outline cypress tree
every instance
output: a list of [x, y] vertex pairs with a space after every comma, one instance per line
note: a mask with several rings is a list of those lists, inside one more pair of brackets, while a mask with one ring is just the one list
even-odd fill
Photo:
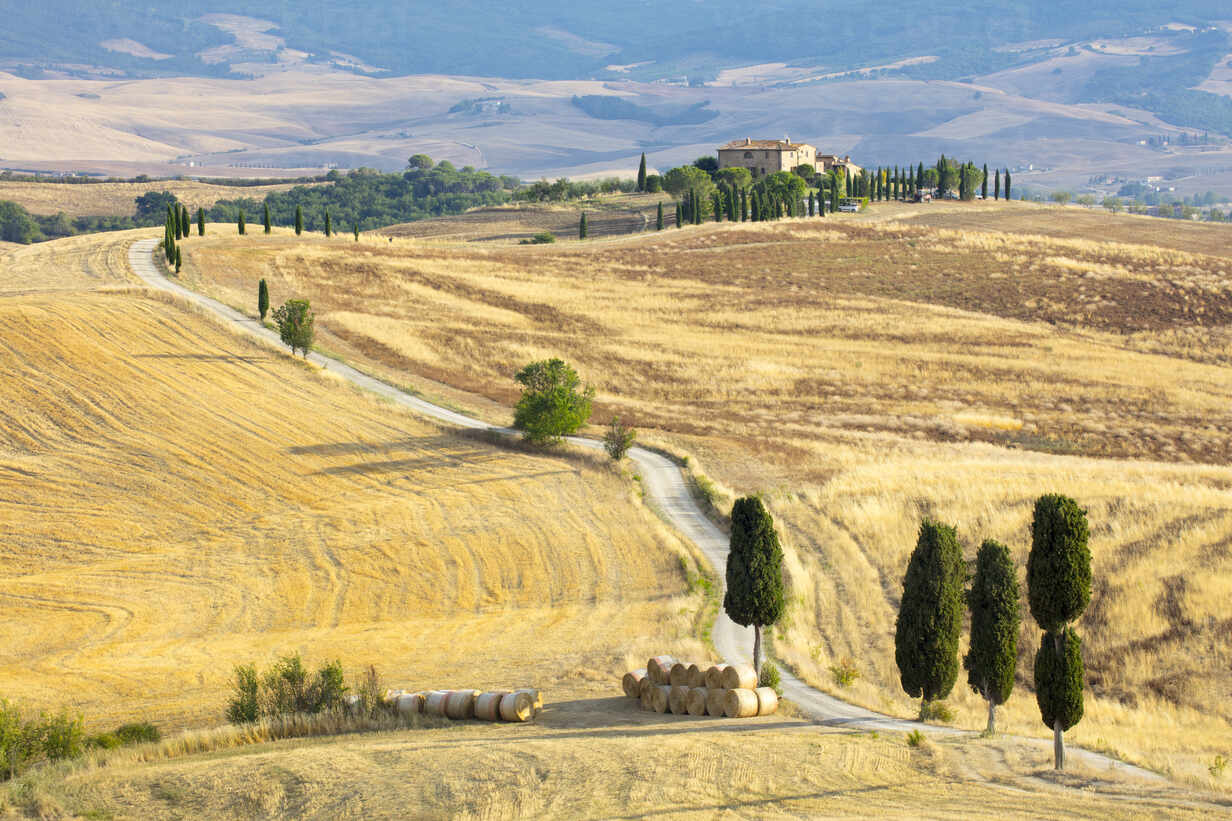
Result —
[[981, 195], [984, 200], [987, 200], [988, 188], [988, 170], [986, 162], [983, 167], [983, 178], [982, 182]]
[[761, 645], [761, 627], [775, 624], [782, 615], [785, 605], [782, 575], [782, 549], [770, 515], [757, 497], [744, 497], [735, 502], [731, 515], [730, 551], [726, 562], [726, 591], [723, 602], [726, 613], [737, 624], [754, 627], [754, 665], [760, 675], [762, 658]]
[[170, 203], [167, 207], [167, 223], [169, 227], [169, 233], [172, 240], [178, 239], [178, 220]]
[[987, 735], [995, 735], [995, 708], [1007, 700], [1013, 688], [1016, 669], [1019, 626], [1019, 589], [1015, 570], [1008, 548], [993, 540], [986, 540], [979, 549], [974, 580], [968, 598], [971, 620], [970, 646], [962, 664], [968, 672], [968, 685], [984, 698], [988, 706]]
[[297, 205], [295, 215], [294, 229], [297, 236], [302, 235], [303, 227], [303, 217], [302, 208]]
[[923, 189], [926, 183], [925, 172], [922, 160], [918, 165], [916, 176], [916, 187], [917, 191]]
[[190, 235], [191, 229], [191, 221], [189, 212], [186, 206], [181, 205], [181, 212], [184, 238], [186, 238]]
[[171, 216], [169, 212], [165, 217], [164, 240], [164, 254], [168, 263], [172, 262], [173, 256], [174, 240]]
[[264, 322], [269, 309], [269, 291], [266, 281], [263, 277], [259, 282], [258, 291], [258, 310], [261, 322]]
[[678, 200], [676, 204], [675, 225], [678, 229], [683, 227], [683, 204]]
[[1027, 564], [1028, 599], [1032, 615], [1045, 634], [1035, 660], [1036, 692], [1042, 720], [1054, 731], [1054, 766], [1059, 770], [1064, 768], [1064, 732], [1081, 720], [1083, 708], [1081, 643], [1069, 625], [1083, 613], [1091, 597], [1091, 555], [1087, 544], [1089, 531], [1085, 513], [1072, 498], [1053, 494], [1043, 496], [1036, 502], [1032, 524], [1032, 545]]
[[954, 528], [925, 518], [920, 527], [917, 545], [910, 559], [904, 579], [900, 610], [896, 621], [895, 656], [903, 689], [909, 696], [921, 698], [926, 703], [945, 698], [951, 691], [958, 675], [958, 646], [962, 626], [965, 567]]
[[332, 236], [332, 223], [330, 214], [328, 210], [325, 211], [324, 220], [325, 225], [324, 228], [325, 236], [328, 237]]
[[1000, 169], [997, 169], [995, 173], [994, 199], [999, 201], [1001, 192], [1001, 176]]
[[659, 201], [657, 209], [656, 228], [657, 231], [662, 231], [664, 228], [664, 214], [662, 201]]
[[579, 239], [583, 240], [587, 238], [588, 228], [586, 211], [582, 211], [579, 222], [578, 234]]
[[359, 242], [359, 229], [358, 224], [353, 222], [352, 227], [355, 242]]
[[181, 222], [179, 209], [177, 205], [171, 205], [169, 207], [171, 211], [173, 220], [175, 239], [177, 242], [183, 239], [185, 226]]
[[703, 211], [702, 206], [702, 201], [699, 194], [694, 190], [692, 197], [693, 225], [700, 225], [702, 222]]
[[815, 214], [814, 193], [810, 190], [808, 193], [808, 216], [814, 218]]
[[1011, 175], [1007, 168], [1005, 175], [1005, 179], [1004, 186], [1005, 198], [1007, 201], [1011, 200]]
[[637, 192], [645, 192], [646, 188], [647, 166], [645, 153], [643, 151], [641, 158], [637, 176]]
[[721, 222], [724, 210], [722, 196], [716, 192], [712, 197], [713, 218], [715, 222]]
[[242, 209], [240, 211], [237, 220], [237, 227], [239, 235], [244, 235], [246, 232], [245, 215]]
[[748, 216], [749, 206], [748, 199], [749, 199], [747, 189], [742, 188], [740, 194], [741, 198], [740, 209], [740, 221], [744, 222], [748, 221]]
[[175, 272], [177, 275], [180, 273], [182, 266], [182, 253], [181, 248], [177, 247], [175, 251]]
[[205, 230], [205, 216], [203, 208], [199, 208], [197, 218], [198, 236], [204, 236]]
[[270, 234], [272, 230], [272, 225], [270, 211], [268, 203], [264, 204], [263, 220], [264, 234]]

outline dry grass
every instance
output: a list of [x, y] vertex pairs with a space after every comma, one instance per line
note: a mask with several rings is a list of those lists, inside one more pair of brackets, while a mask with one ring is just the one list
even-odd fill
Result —
[[220, 721], [233, 664], [299, 651], [313, 663], [338, 657], [351, 672], [373, 662], [389, 682], [410, 687], [533, 684], [566, 698], [580, 675], [613, 676], [624, 667], [627, 653], [645, 654], [657, 641], [696, 651], [694, 611], [679, 562], [681, 546], [640, 503], [627, 480], [588, 455], [560, 458], [515, 452], [436, 427], [264, 347], [241, 339], [170, 299], [125, 287], [127, 236], [107, 236], [50, 243], [0, 257], [0, 362], [0, 516], [6, 534], [0, 547], [0, 674], [6, 697], [31, 706], [81, 709], [91, 729], [141, 717], [171, 728]]
[[0, 181], [0, 199], [15, 202], [33, 214], [52, 215], [62, 212], [69, 216], [133, 216], [136, 210], [135, 199], [148, 192], [170, 191], [195, 214], [198, 208], [211, 208], [217, 201], [244, 198], [263, 199], [268, 194], [292, 189], [292, 183], [261, 186], [224, 186], [184, 180], [165, 180], [146, 183], [117, 183], [67, 184]]
[[[276, 298], [309, 296], [317, 310], [327, 347], [432, 392], [433, 380], [473, 394], [476, 411], [502, 422], [516, 393], [510, 374], [533, 357], [563, 355], [599, 388], [598, 422], [617, 412], [653, 439], [688, 453], [732, 492], [766, 492], [786, 538], [794, 603], [775, 650], [819, 686], [833, 686], [828, 666], [845, 655], [854, 658], [862, 676], [849, 695], [879, 709], [913, 716], [893, 671], [892, 634], [900, 581], [921, 515], [955, 521], [970, 553], [982, 538], [999, 537], [1025, 556], [1030, 504], [1043, 491], [1071, 493], [1090, 509], [1097, 581], [1094, 600], [1082, 623], [1090, 681], [1087, 716], [1072, 737], [1205, 784], [1205, 767], [1232, 734], [1229, 705], [1232, 629], [1224, 605], [1232, 587], [1232, 379], [1232, 300], [1225, 285], [1232, 262], [1221, 255], [1100, 240], [1041, 235], [1039, 212], [1013, 205], [995, 232], [906, 225], [900, 206], [853, 218], [693, 229], [652, 237], [543, 248], [482, 248], [419, 243], [209, 239], [188, 257], [188, 280], [233, 304], [249, 306], [258, 276], [268, 278]], [[1035, 630], [1023, 633], [1022, 680], [1002, 722], [1017, 731], [1041, 733], [1029, 682]], [[960, 685], [953, 695], [963, 726], [982, 727], [980, 704]], [[997, 209], [938, 206], [932, 214], [954, 214], [955, 224]]]

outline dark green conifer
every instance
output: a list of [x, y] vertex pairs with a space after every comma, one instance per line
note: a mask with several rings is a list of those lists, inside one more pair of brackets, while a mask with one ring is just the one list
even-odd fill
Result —
[[995, 734], [995, 708], [1007, 700], [1013, 688], [1016, 670], [1019, 627], [1019, 590], [1016, 571], [1008, 549], [1002, 544], [990, 539], [982, 544], [977, 555], [975, 576], [968, 597], [968, 605], [971, 615], [971, 632], [969, 649], [962, 663], [968, 674], [968, 685], [986, 700], [988, 708], [987, 735]]
[[994, 200], [999, 200], [1001, 193], [1001, 174], [1000, 169], [996, 169], [995, 175]]
[[754, 665], [760, 674], [762, 658], [761, 643], [761, 629], [779, 621], [785, 607], [782, 573], [782, 549], [771, 517], [758, 497], [743, 497], [735, 502], [731, 515], [730, 549], [726, 565], [727, 588], [723, 602], [726, 613], [737, 624], [754, 627]]
[[205, 230], [205, 216], [203, 208], [199, 208], [197, 218], [197, 227], [199, 236], [204, 236]]
[[302, 207], [298, 205], [296, 207], [295, 216], [294, 229], [297, 236], [302, 235], [303, 229], [304, 228]]
[[324, 216], [324, 233], [327, 238], [332, 236], [332, 223], [330, 214], [328, 210], [326, 210]]
[[237, 220], [238, 235], [246, 235], [246, 224], [244, 211], [240, 209]]
[[578, 232], [579, 239], [583, 240], [587, 238], [588, 228], [586, 211], [583, 211], [580, 216]]
[[656, 230], [661, 232], [664, 228], [664, 219], [663, 204], [661, 200], [657, 207]]
[[646, 188], [647, 166], [645, 153], [642, 152], [637, 178], [637, 192], [645, 192]]
[[258, 310], [260, 319], [263, 323], [269, 310], [270, 299], [268, 287], [265, 279], [263, 278], [259, 281], [258, 294]]
[[264, 234], [270, 234], [272, 231], [272, 224], [270, 211], [268, 203], [264, 203], [263, 220]]
[[896, 622], [895, 656], [903, 689], [909, 696], [921, 698], [926, 703], [943, 699], [951, 692], [958, 675], [958, 649], [963, 617], [965, 567], [954, 527], [925, 518], [920, 527], [917, 545], [910, 559], [903, 583], [903, 592]]

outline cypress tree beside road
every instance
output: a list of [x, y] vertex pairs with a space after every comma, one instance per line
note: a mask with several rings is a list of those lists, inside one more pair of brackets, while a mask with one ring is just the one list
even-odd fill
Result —
[[758, 497], [744, 497], [735, 502], [731, 515], [730, 551], [727, 559], [726, 576], [727, 589], [723, 602], [726, 613], [737, 624], [754, 627], [754, 665], [760, 675], [762, 659], [761, 644], [761, 628], [775, 624], [782, 615], [785, 605], [782, 576], [782, 550], [770, 515]]
[[583, 211], [580, 217], [578, 233], [579, 239], [583, 240], [587, 238], [588, 231], [587, 216], [585, 211]]
[[1045, 634], [1035, 660], [1036, 692], [1042, 720], [1054, 731], [1054, 766], [1058, 771], [1064, 768], [1064, 733], [1082, 719], [1083, 707], [1081, 643], [1070, 626], [1084, 611], [1091, 598], [1091, 555], [1087, 544], [1089, 531], [1085, 513], [1072, 498], [1054, 494], [1040, 497], [1035, 506], [1032, 524], [1032, 546], [1027, 565], [1028, 599], [1032, 615]]
[[657, 208], [656, 229], [658, 231], [662, 231], [664, 227], [664, 214], [662, 201], [660, 201]]
[[303, 217], [302, 208], [297, 205], [295, 215], [294, 229], [297, 236], [302, 235], [303, 227]]
[[1013, 688], [1016, 669], [1019, 626], [1019, 589], [1015, 569], [1008, 548], [993, 540], [986, 540], [979, 549], [974, 580], [968, 598], [971, 620], [970, 646], [962, 664], [968, 672], [968, 685], [986, 700], [988, 707], [987, 735], [995, 735], [995, 708], [1007, 700]]
[[259, 280], [258, 295], [258, 308], [260, 319], [263, 323], [269, 310], [269, 293], [267, 284], [265, 279]]
[[264, 234], [270, 234], [272, 230], [272, 227], [270, 211], [268, 203], [264, 203], [264, 207], [263, 220]]
[[645, 153], [642, 152], [637, 178], [637, 192], [645, 192], [646, 188], [647, 166]]
[[203, 208], [199, 208], [197, 218], [198, 236], [204, 236], [205, 230], [205, 216]]
[[175, 272], [177, 275], [180, 273], [182, 266], [182, 252], [181, 248], [177, 247], [175, 251]]
[[925, 704], [945, 698], [951, 691], [958, 675], [958, 649], [963, 617], [965, 567], [954, 527], [925, 518], [920, 527], [917, 545], [910, 559], [903, 583], [903, 593], [896, 623], [895, 656], [903, 689], [908, 695], [922, 699], [921, 714]]
[[181, 205], [181, 218], [183, 229], [183, 234], [186, 239], [189, 236], [191, 231], [191, 222], [189, 212], [186, 206]]

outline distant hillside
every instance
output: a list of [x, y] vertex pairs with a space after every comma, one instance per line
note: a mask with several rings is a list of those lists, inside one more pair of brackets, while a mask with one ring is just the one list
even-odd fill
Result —
[[467, 0], [446, 4], [392, 4], [370, 0], [277, 1], [256, 6], [236, 0], [166, 0], [154, 7], [142, 0], [112, 0], [103, 4], [81, 0], [48, 0], [8, 12], [0, 33], [0, 62], [36, 74], [49, 64], [102, 66], [128, 73], [217, 75], [256, 70], [273, 62], [307, 60], [369, 73], [437, 73], [519, 77], [570, 78], [600, 75], [617, 65], [633, 76], [707, 78], [723, 66], [774, 61], [817, 61], [835, 67], [861, 66], [923, 53], [941, 57], [922, 72], [951, 77], [983, 72], [1015, 60], [1003, 45], [1052, 38], [1067, 40], [1121, 35], [1175, 22], [1200, 25], [1229, 16], [1224, 3], [1213, 0], [1183, 0], [1167, 5], [1151, 0], [1022, 3], [1009, 0], [937, 3], [909, 0], [880, 4], [771, 0], [751, 7], [735, 0], [717, 0], [704, 4], [664, 4], [641, 0], [619, 4], [531, 0], [516, 7], [487, 0]]

